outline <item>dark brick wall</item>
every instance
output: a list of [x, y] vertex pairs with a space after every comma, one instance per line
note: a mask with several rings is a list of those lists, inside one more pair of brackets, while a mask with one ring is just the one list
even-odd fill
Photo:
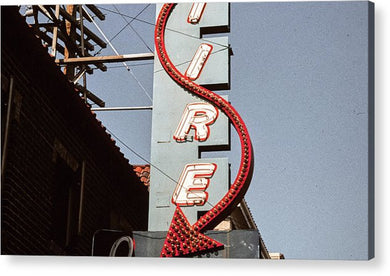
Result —
[[[32, 33], [14, 7], [2, 7], [2, 59], [1, 63], [2, 85], [2, 146], [4, 142], [5, 118], [10, 81], [13, 78], [14, 85], [7, 147], [2, 150], [2, 156], [6, 152], [1, 190], [2, 239], [2, 254], [35, 255], [65, 254], [70, 255], [90, 255], [93, 234], [99, 229], [136, 230], [147, 230], [148, 196], [147, 189], [139, 180], [128, 163], [100, 124], [85, 105]], [[80, 180], [84, 162], [84, 168], [81, 226], [80, 231], [67, 246], [62, 246], [53, 239], [56, 228], [54, 215], [56, 188], [56, 167], [60, 159], [69, 167]]]

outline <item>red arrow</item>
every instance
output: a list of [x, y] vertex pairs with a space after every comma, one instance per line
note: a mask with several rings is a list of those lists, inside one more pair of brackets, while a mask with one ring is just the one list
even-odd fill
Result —
[[163, 248], [161, 252], [160, 257], [184, 257], [196, 255], [218, 250], [223, 249], [224, 245], [197, 231], [190, 224], [179, 206], [177, 206], [169, 229], [167, 235]]

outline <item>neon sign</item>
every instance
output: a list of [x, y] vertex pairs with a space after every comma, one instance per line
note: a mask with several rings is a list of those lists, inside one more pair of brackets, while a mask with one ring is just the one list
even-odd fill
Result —
[[[223, 244], [217, 242], [202, 234], [206, 230], [212, 229], [228, 216], [242, 199], [250, 183], [253, 168], [252, 147], [248, 131], [238, 112], [224, 98], [200, 85], [192, 81], [198, 77], [205, 65], [206, 60], [210, 57], [212, 46], [208, 44], [202, 44], [198, 49], [188, 69], [184, 74], [177, 69], [167, 53], [165, 45], [165, 31], [168, 19], [176, 4], [164, 4], [157, 18], [155, 34], [156, 53], [163, 68], [169, 77], [183, 90], [199, 97], [208, 103], [191, 103], [187, 105], [173, 137], [176, 142], [188, 141], [187, 137], [191, 129], [195, 129], [195, 139], [202, 143], [207, 140], [211, 131], [209, 126], [215, 122], [220, 111], [226, 115], [237, 132], [240, 140], [241, 148], [241, 159], [236, 178], [227, 191], [218, 202], [211, 204], [211, 208], [202, 215], [195, 223], [191, 225], [181, 209], [197, 205], [204, 205], [208, 200], [207, 188], [211, 185], [210, 181], [216, 170], [215, 163], [192, 163], [185, 165], [172, 197], [171, 201], [176, 207], [160, 257], [166, 257], [195, 255], [210, 250], [223, 249]], [[198, 6], [194, 4], [191, 9], [188, 23], [199, 23], [205, 6]]]

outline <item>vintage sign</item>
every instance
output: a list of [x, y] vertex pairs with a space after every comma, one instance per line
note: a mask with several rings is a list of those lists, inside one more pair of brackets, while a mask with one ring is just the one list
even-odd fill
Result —
[[[149, 220], [149, 230], [169, 230], [161, 253], [161, 257], [188, 256], [222, 248], [224, 245], [207, 237], [201, 233], [214, 227], [223, 220], [242, 199], [249, 185], [253, 163], [252, 158], [252, 146], [246, 126], [238, 113], [225, 98], [204, 87], [219, 83], [225, 77], [224, 73], [229, 70], [227, 38], [215, 38], [215, 46], [211, 46], [212, 38], [208, 39], [210, 43], [195, 44], [193, 40], [179, 38], [174, 40], [176, 34], [168, 33], [167, 24], [172, 24], [169, 30], [175, 29], [181, 33], [186, 33], [200, 37], [200, 29], [210, 27], [228, 22], [228, 4], [218, 3], [196, 3], [192, 5], [184, 4], [164, 4], [158, 16], [155, 31], [156, 52], [164, 73], [155, 77], [155, 105], [153, 122], [156, 122], [152, 136], [152, 163], [164, 166], [173, 173], [178, 174], [177, 168], [168, 168], [168, 165], [184, 164], [173, 190], [171, 183], [164, 182], [164, 176], [151, 178], [151, 208]], [[228, 186], [228, 164], [221, 160], [216, 159], [210, 162], [201, 159], [196, 162], [187, 162], [197, 157], [201, 145], [215, 145], [229, 141], [227, 130], [229, 120], [239, 135], [241, 146], [241, 161], [237, 176], [232, 184]], [[179, 58], [190, 53], [190, 48], [195, 49], [187, 69], [174, 64], [181, 64]], [[179, 120], [175, 121], [178, 115], [174, 111], [184, 102], [185, 106]], [[162, 96], [169, 95], [176, 96], [175, 101], [164, 102]], [[225, 49], [214, 51], [216, 47], [227, 45]], [[167, 214], [171, 214], [171, 222], [166, 222]], [[180, 39], [184, 40], [180, 49], [177, 44]], [[166, 201], [166, 194], [172, 195], [170, 201]], [[170, 49], [175, 50], [173, 55], [168, 54]], [[217, 138], [226, 134], [226, 140]], [[216, 55], [224, 50], [226, 55]], [[162, 122], [161, 118], [171, 119]], [[220, 68], [223, 63], [226, 67]], [[162, 163], [164, 158], [167, 163]], [[163, 86], [158, 82], [164, 82]], [[186, 52], [181, 53], [179, 49]]]
[[[210, 183], [205, 191], [208, 195], [207, 200], [203, 205], [194, 204], [190, 207], [183, 208], [183, 212], [190, 223], [194, 224], [201, 214], [209, 210], [228, 191], [230, 175], [229, 161], [227, 157], [207, 158], [202, 150], [228, 150], [230, 146], [230, 129], [228, 117], [217, 107], [207, 100], [185, 90], [172, 79], [161, 64], [157, 57], [154, 61], [154, 75], [151, 152], [151, 169], [150, 180], [151, 186], [149, 202], [149, 216], [148, 231], [166, 231], [169, 227], [176, 205], [172, 203], [172, 197], [180, 177], [183, 173], [186, 166], [190, 164], [215, 164], [217, 168], [210, 179]], [[200, 39], [204, 28], [223, 31], [228, 28], [228, 3], [207, 3], [200, 21], [195, 24], [188, 23], [187, 18], [192, 7], [191, 3], [181, 3], [175, 6], [175, 12], [171, 14], [165, 35], [166, 41], [164, 46], [170, 54], [170, 59], [173, 64], [177, 64], [177, 69], [184, 74], [192, 67], [191, 63], [197, 67], [201, 66], [200, 73], [194, 82], [200, 85], [209, 87], [216, 86], [226, 89], [229, 85], [229, 42], [227, 36], [219, 35], [215, 37], [209, 35], [206, 40]], [[206, 63], [192, 63], [200, 46], [205, 43], [213, 46]], [[160, 10], [161, 4], [157, 4], [157, 9]], [[227, 101], [229, 97], [221, 96]]]

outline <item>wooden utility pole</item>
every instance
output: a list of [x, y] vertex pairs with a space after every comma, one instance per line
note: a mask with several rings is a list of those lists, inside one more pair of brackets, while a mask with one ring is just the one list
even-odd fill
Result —
[[[69, 79], [73, 79], [74, 75], [74, 66], [68, 65], [64, 67], [64, 73]], [[72, 27], [72, 22], [68, 20], [67, 19], [65, 24], [66, 28], [66, 32], [68, 36], [72, 39], [73, 36], [74, 38], [74, 34], [71, 33], [74, 32], [74, 27]], [[64, 55], [65, 59], [69, 58], [73, 58], [75, 57], [75, 53], [69, 49], [66, 45]], [[66, 7], [66, 11], [73, 19], [74, 17], [74, 5], [67, 5]]]
[[[89, 28], [87, 21], [96, 25], [94, 17], [104, 21], [106, 16], [94, 5], [33, 5], [25, 14], [26, 17], [33, 16], [34, 20], [33, 29], [36, 35], [47, 45], [51, 45], [50, 53], [58, 65], [63, 67], [63, 73], [67, 76], [68, 80], [75, 85], [75, 90], [87, 103], [87, 98], [100, 107], [104, 107], [106, 103], [91, 92], [86, 89], [86, 73], [92, 74], [94, 69], [98, 69], [102, 71], [107, 71], [106, 63], [130, 61], [149, 60], [154, 58], [153, 53], [144, 53], [109, 56], [97, 56], [93, 55], [88, 51], [94, 51], [95, 46], [101, 47], [102, 49], [107, 47], [108, 39], [102, 34], [106, 41], [102, 39]], [[40, 13], [46, 18], [46, 21], [39, 22], [41, 17], [37, 14]], [[93, 17], [89, 15], [87, 9], [95, 15]], [[79, 84], [81, 77], [83, 82]], [[47, 23], [47, 18], [51, 21]], [[49, 33], [53, 34], [50, 37]]]
[[[55, 58], [56, 58], [57, 50], [57, 42], [58, 32], [58, 28], [59, 27], [55, 26], [53, 28], [52, 34], [53, 32], [52, 39], [52, 48], [51, 55]], [[60, 5], [56, 5], [55, 10], [55, 20], [58, 20], [59, 16]]]
[[154, 54], [152, 53], [142, 53], [138, 54], [129, 54], [110, 56], [85, 57], [72, 58], [62, 59], [56, 59], [55, 61], [56, 63], [62, 65], [64, 64], [69, 65], [86, 64], [107, 63], [111, 63], [129, 61], [150, 60], [154, 59]]

